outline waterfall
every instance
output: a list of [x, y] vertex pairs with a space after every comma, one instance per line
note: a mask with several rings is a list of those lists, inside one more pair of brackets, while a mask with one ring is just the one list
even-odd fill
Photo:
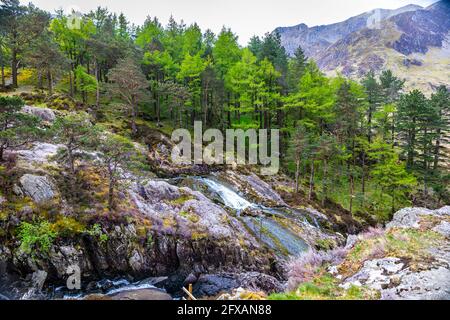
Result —
[[213, 180], [206, 178], [200, 178], [210, 189], [218, 194], [223, 201], [225, 206], [236, 210], [240, 212], [245, 209], [251, 207], [256, 206], [245, 199], [229, 188]]
[[[252, 231], [257, 238], [282, 256], [298, 255], [308, 250], [309, 246], [301, 237], [290, 230], [286, 226], [279, 223], [274, 217], [285, 217], [285, 213], [281, 210], [276, 208], [271, 208], [258, 204], [252, 203], [230, 188], [212, 179], [206, 178], [199, 178], [198, 180], [208, 187], [211, 191], [217, 194], [221, 199], [226, 207], [230, 208], [237, 211], [239, 219]], [[265, 214], [257, 217], [251, 216], [240, 216], [240, 212], [248, 208], [257, 210]]]

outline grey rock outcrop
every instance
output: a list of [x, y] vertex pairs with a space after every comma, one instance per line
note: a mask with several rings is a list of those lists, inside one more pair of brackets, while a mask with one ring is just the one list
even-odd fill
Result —
[[391, 222], [386, 225], [388, 230], [392, 228], [418, 228], [420, 220], [421, 220], [421, 216], [432, 215], [442, 216], [446, 215], [450, 215], [450, 206], [447, 206], [437, 210], [431, 210], [424, 208], [404, 208], [395, 213], [393, 218]]
[[56, 118], [56, 116], [54, 110], [48, 108], [44, 108], [31, 106], [25, 106], [22, 108], [22, 112], [34, 115], [44, 121], [51, 122], [53, 122]]
[[29, 174], [24, 174], [20, 179], [21, 189], [23, 193], [33, 199], [33, 201], [37, 203], [41, 203], [52, 199], [57, 196], [57, 191], [55, 186], [50, 180], [50, 179], [45, 176], [40, 176]]
[[[450, 225], [449, 221], [450, 207], [447, 206], [437, 210], [432, 210], [421, 208], [405, 208], [395, 213], [393, 219], [387, 226], [386, 232], [402, 233], [404, 229], [416, 229], [421, 228], [421, 232], [434, 231], [443, 236], [437, 244], [431, 244], [427, 247], [418, 250], [423, 250], [419, 253], [427, 258], [418, 262], [420, 269], [409, 264], [408, 259], [402, 259], [394, 256], [375, 259], [365, 261], [359, 271], [346, 279], [341, 286], [347, 289], [351, 286], [364, 286], [380, 291], [381, 299], [398, 300], [412, 299], [417, 300], [450, 300]], [[355, 237], [349, 237], [348, 242], [353, 244]], [[428, 230], [422, 228], [429, 228]]]

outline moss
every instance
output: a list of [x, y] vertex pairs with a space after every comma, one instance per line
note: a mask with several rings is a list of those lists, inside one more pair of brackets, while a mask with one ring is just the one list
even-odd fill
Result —
[[82, 233], [86, 231], [86, 229], [85, 225], [78, 221], [73, 218], [64, 216], [58, 216], [55, 222], [51, 224], [51, 226], [52, 230], [56, 232], [58, 234], [65, 237], [71, 237]]
[[209, 236], [208, 235], [207, 233], [197, 232], [192, 232], [191, 239], [194, 241], [203, 240], [201, 239], [205, 239]]
[[166, 228], [171, 228], [176, 226], [177, 224], [176, 220], [172, 217], [165, 217], [163, 220], [163, 227]]
[[200, 217], [196, 214], [191, 212], [181, 211], [178, 214], [185, 218], [193, 223], [198, 223], [200, 221]]
[[322, 250], [327, 251], [332, 249], [336, 246], [335, 241], [334, 241], [331, 239], [320, 239], [316, 241], [316, 247], [318, 250]]
[[409, 266], [413, 268], [418, 266], [423, 262], [429, 262], [431, 256], [428, 252], [427, 248], [438, 246], [445, 240], [443, 236], [436, 232], [429, 230], [407, 229], [391, 229], [386, 234], [367, 239], [360, 240], [349, 253], [344, 261], [339, 267], [339, 271], [344, 277], [352, 275], [360, 269], [365, 261], [376, 258], [380, 258], [388, 256], [392, 257], [396, 257], [408, 262]]
[[146, 244], [148, 248], [152, 248], [154, 243], [153, 237], [151, 233], [149, 233], [147, 238], [146, 240]]
[[190, 200], [194, 199], [194, 197], [190, 195], [186, 194], [182, 194], [179, 198], [172, 200], [168, 201], [168, 203], [174, 206], [180, 206], [184, 204], [186, 202]]

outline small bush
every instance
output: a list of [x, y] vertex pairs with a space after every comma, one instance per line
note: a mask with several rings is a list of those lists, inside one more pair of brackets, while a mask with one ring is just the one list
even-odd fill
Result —
[[295, 290], [299, 285], [312, 279], [313, 279], [317, 272], [317, 270], [327, 263], [330, 264], [338, 264], [343, 261], [347, 253], [347, 249], [340, 247], [329, 251], [318, 251], [311, 250], [305, 254], [291, 260], [288, 264], [288, 288], [291, 290]]
[[51, 247], [54, 240], [57, 236], [57, 232], [54, 231], [51, 224], [47, 221], [40, 221], [39, 223], [33, 224], [26, 222], [22, 222], [19, 227], [18, 236], [21, 242], [20, 249], [24, 252], [30, 254], [34, 248], [39, 250], [43, 253], [48, 253]]
[[91, 236], [96, 237], [102, 244], [108, 241], [109, 239], [108, 235], [102, 231], [101, 225], [99, 224], [94, 224], [88, 232]]
[[364, 240], [380, 237], [380, 236], [384, 235], [385, 231], [381, 228], [379, 228], [369, 227], [368, 230], [360, 235], [360, 238]]

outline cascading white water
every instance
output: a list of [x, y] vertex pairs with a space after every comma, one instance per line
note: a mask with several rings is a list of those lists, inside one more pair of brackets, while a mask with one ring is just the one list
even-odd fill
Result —
[[213, 191], [217, 193], [221, 198], [226, 206], [236, 210], [241, 211], [245, 209], [254, 205], [245, 199], [229, 188], [210, 179], [202, 178], [201, 180]]
[[252, 203], [242, 197], [233, 190], [226, 186], [212, 179], [204, 178], [199, 179], [212, 191], [218, 194], [222, 200], [225, 206], [235, 210], [239, 213], [248, 208], [253, 208], [268, 214], [268, 216], [263, 215], [258, 217], [248, 216], [241, 217], [242, 222], [246, 224], [248, 228], [252, 230], [259, 239], [270, 247], [279, 252], [287, 253], [290, 255], [297, 255], [304, 251], [308, 250], [308, 246], [302, 238], [292, 232], [272, 218], [274, 216], [283, 216], [282, 211], [274, 208], [268, 208], [262, 205]]

